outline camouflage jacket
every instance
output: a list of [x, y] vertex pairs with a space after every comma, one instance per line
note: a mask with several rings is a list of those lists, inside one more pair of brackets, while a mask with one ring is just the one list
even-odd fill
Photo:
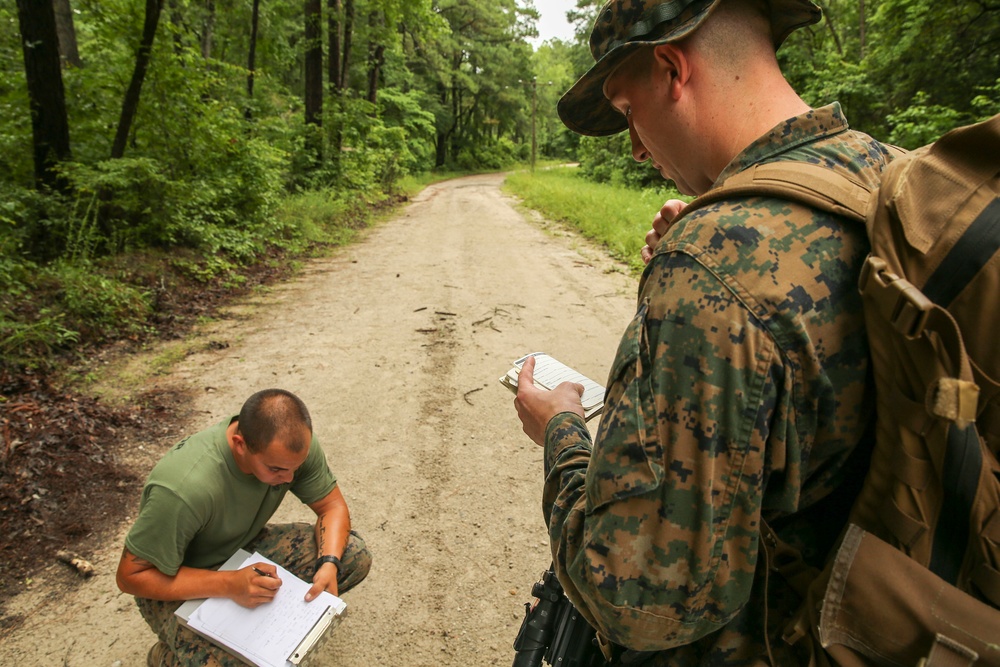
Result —
[[[856, 279], [869, 248], [864, 227], [795, 203], [761, 196], [723, 201], [697, 210], [674, 225], [660, 242], [641, 279], [637, 312], [622, 338], [609, 375], [605, 411], [594, 443], [582, 419], [566, 412], [552, 419], [546, 430], [544, 508], [558, 575], [572, 601], [609, 640], [636, 650], [664, 650], [654, 664], [750, 665], [766, 657], [763, 625], [767, 617], [774, 651], [789, 650], [773, 645], [795, 600], [771, 576], [770, 616], [764, 616], [764, 567], [758, 568], [759, 521], [793, 517], [828, 494], [841, 481], [843, 465], [872, 419], [872, 389], [867, 379], [869, 358]], [[786, 160], [815, 162], [875, 184], [888, 157], [884, 147], [866, 135], [849, 130], [838, 104], [787, 120], [744, 150], [721, 174], [717, 183], [755, 163]], [[821, 526], [815, 535], [782, 535], [808, 552], [816, 538], [835, 536], [841, 525]]]

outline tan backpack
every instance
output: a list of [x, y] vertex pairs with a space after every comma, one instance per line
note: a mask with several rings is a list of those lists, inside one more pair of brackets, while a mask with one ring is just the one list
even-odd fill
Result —
[[841, 542], [822, 573], [808, 567], [764, 525], [762, 534], [767, 566], [782, 573], [806, 600], [785, 635], [787, 643], [811, 642], [812, 665], [1000, 666], [1000, 282], [1000, 114], [987, 121], [954, 130], [930, 145], [897, 157], [884, 172], [877, 192], [819, 165], [789, 162], [761, 164], [742, 172], [687, 207], [686, 212], [720, 199], [744, 196], [772, 196], [801, 202], [865, 223], [872, 246], [860, 279], [877, 394], [877, 436], [870, 467]]

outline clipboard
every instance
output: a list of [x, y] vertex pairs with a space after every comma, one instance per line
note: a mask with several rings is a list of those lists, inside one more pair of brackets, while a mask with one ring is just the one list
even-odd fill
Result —
[[327, 631], [338, 625], [342, 615], [336, 613], [333, 607], [327, 607], [327, 609], [310, 631], [306, 635], [292, 654], [287, 660], [294, 665], [302, 665], [302, 662], [322, 638], [326, 636]]
[[[322, 614], [287, 658], [285, 665], [292, 665], [298, 667], [306, 667], [310, 661], [308, 658], [324, 638], [328, 637], [328, 632], [338, 625], [342, 618], [342, 610], [328, 605]], [[185, 601], [175, 612], [179, 624], [183, 626], [250, 665], [261, 664], [251, 655], [245, 654], [236, 647], [224, 643], [192, 626], [189, 621], [192, 615], [207, 600], [201, 599]], [[251, 554], [240, 548], [218, 570], [234, 570], [239, 568]]]

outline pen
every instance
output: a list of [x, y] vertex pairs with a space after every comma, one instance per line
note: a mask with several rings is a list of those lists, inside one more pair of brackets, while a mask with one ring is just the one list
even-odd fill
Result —
[[252, 568], [258, 575], [266, 577], [273, 578], [271, 574], [268, 573], [263, 571], [255, 566], [252, 566]]

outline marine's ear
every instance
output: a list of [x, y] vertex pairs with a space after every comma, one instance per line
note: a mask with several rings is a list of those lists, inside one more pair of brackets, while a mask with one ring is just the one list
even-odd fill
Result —
[[684, 45], [673, 43], [663, 43], [655, 46], [653, 50], [653, 66], [655, 78], [668, 88], [668, 93], [672, 99], [677, 100], [681, 98], [691, 76], [692, 72], [692, 63], [688, 50]]
[[250, 451], [244, 438], [241, 434], [238, 429], [231, 435], [231, 441], [234, 449], [239, 456], [244, 456]]

